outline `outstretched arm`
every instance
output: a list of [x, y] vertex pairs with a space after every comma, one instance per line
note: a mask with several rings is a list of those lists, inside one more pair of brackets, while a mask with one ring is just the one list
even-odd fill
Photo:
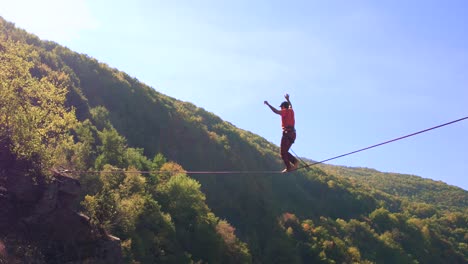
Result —
[[290, 106], [291, 109], [292, 107], [292, 105], [289, 99], [289, 94], [286, 94], [285, 96], [285, 100], [286, 99]]
[[265, 104], [275, 113], [279, 115], [281, 115], [281, 112], [269, 104], [268, 101], [264, 101], [264, 105]]

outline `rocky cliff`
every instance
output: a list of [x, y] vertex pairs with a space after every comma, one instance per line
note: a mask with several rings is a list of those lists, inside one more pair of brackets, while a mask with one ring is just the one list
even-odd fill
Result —
[[123, 263], [119, 239], [108, 234], [102, 229], [92, 225], [86, 216], [76, 212], [72, 209], [72, 205], [80, 190], [80, 182], [62, 172], [54, 171], [51, 179], [47, 180], [34, 166], [30, 161], [18, 160], [10, 153], [6, 144], [0, 144], [0, 263]]

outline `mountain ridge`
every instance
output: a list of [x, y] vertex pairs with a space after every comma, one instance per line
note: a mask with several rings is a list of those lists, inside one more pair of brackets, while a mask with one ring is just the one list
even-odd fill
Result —
[[[206, 199], [206, 203], [216, 215], [228, 220], [236, 230], [236, 235], [249, 246], [253, 263], [307, 263], [312, 261], [325, 263], [342, 262], [385, 262], [413, 263], [417, 261], [431, 264], [446, 258], [460, 264], [467, 259], [468, 251], [464, 239], [467, 223], [466, 213], [440, 210], [432, 205], [427, 206], [403, 200], [398, 197], [372, 187], [347, 176], [338, 174], [319, 166], [302, 171], [284, 175], [238, 175], [234, 176], [194, 175]], [[39, 55], [31, 72], [35, 78], [43, 78], [53, 71], [65, 73], [68, 77], [66, 85], [68, 91], [66, 105], [75, 107], [76, 115], [83, 127], [89, 127], [89, 141], [97, 147], [90, 147], [90, 164], [99, 168], [106, 166], [116, 166], [126, 170], [120, 156], [106, 156], [106, 140], [115, 139], [116, 144], [128, 140], [128, 144], [136, 149], [126, 153], [136, 156], [144, 168], [148, 161], [137, 153], [142, 152], [148, 157], [155, 156], [153, 164], [157, 163], [157, 154], [162, 153], [168, 159], [178, 163], [188, 170], [215, 170], [229, 167], [236, 170], [277, 170], [281, 165], [278, 147], [253, 133], [240, 129], [197, 106], [163, 95], [137, 80], [86, 55], [76, 53], [55, 43], [41, 41], [36, 37], [14, 28], [11, 23], [0, 20], [4, 39], [17, 41], [17, 45], [25, 45]], [[153, 232], [168, 231], [161, 226], [175, 225], [177, 241], [197, 259], [216, 259], [202, 249], [193, 248], [189, 242], [198, 241], [199, 237], [186, 236], [187, 229], [179, 223], [191, 225], [195, 223], [169, 202], [171, 187], [188, 181], [197, 194], [197, 185], [182, 177], [167, 177], [162, 174], [157, 176], [156, 185], [155, 200], [150, 203], [155, 213], [172, 215], [172, 220], [165, 218]], [[89, 199], [84, 201], [90, 206], [101, 201], [106, 202], [109, 196], [109, 190], [87, 184]], [[128, 258], [150, 259], [143, 253], [131, 250], [126, 253]], [[121, 184], [144, 182], [141, 178], [128, 175]], [[86, 145], [85, 134], [76, 132], [76, 144]], [[206, 214], [208, 209], [196, 202], [197, 207]], [[123, 207], [131, 199], [137, 199], [129, 197], [121, 201]], [[142, 234], [133, 234], [137, 245]], [[84, 180], [92, 182], [95, 178], [88, 176]], [[214, 220], [208, 216], [205, 220], [209, 222]], [[428, 250], [434, 254], [426, 257]], [[129, 192], [124, 188], [121, 195]], [[116, 228], [123, 236], [127, 234]], [[117, 172], [114, 177], [123, 177]], [[140, 248], [148, 245], [139, 243]], [[424, 246], [417, 244], [424, 240]], [[120, 185], [112, 185], [118, 190]], [[155, 180], [148, 176], [147, 181]], [[374, 241], [372, 245], [365, 241]], [[461, 197], [468, 196], [462, 192]]]

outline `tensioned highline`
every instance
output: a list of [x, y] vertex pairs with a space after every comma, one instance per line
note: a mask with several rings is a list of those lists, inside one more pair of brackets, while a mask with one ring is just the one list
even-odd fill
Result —
[[[346, 156], [353, 154], [383, 145], [400, 140], [420, 134], [432, 130], [455, 123], [468, 119], [468, 116], [453, 121], [436, 126], [413, 133], [377, 144], [364, 148], [344, 154], [313, 163], [302, 166], [296, 169], [297, 170], [310, 167], [315, 165]], [[142, 174], [157, 173], [175, 173], [198, 174], [270, 174], [283, 173], [280, 171], [141, 171], [135, 170], [137, 171], [126, 171], [123, 173], [138, 173]], [[93, 173], [110, 172], [108, 173], [117, 172], [121, 171], [77, 171], [71, 170], [64, 172], [79, 173]]]

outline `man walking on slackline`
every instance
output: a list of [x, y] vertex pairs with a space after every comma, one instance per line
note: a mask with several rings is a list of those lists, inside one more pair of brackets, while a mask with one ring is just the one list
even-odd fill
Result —
[[289, 153], [289, 150], [296, 138], [295, 123], [294, 112], [288, 94], [286, 94], [285, 97], [286, 101], [282, 102], [280, 106], [281, 110], [276, 109], [267, 102], [269, 101], [263, 101], [275, 114], [281, 115], [282, 127], [283, 131], [280, 148], [281, 157], [286, 167], [282, 172], [284, 173], [294, 171], [297, 167], [299, 162], [294, 156]]

